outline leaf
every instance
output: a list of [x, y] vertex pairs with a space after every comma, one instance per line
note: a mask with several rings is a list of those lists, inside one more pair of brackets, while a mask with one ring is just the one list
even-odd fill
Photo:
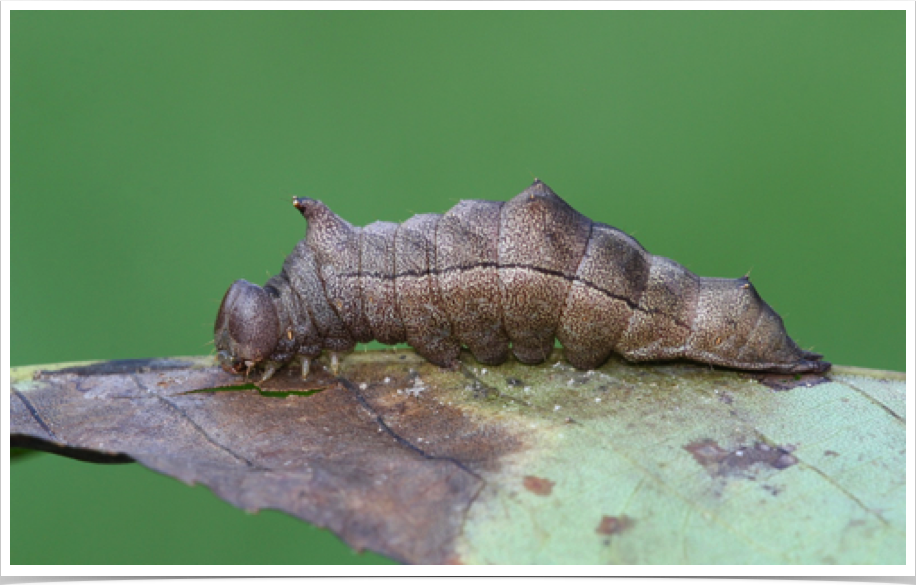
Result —
[[92, 461], [135, 461], [186, 482], [207, 484], [218, 496], [245, 510], [276, 508], [332, 530], [356, 549], [370, 549], [409, 563], [620, 563], [624, 564], [905, 563], [905, 377], [900, 374], [836, 367], [827, 378], [756, 376], [687, 364], [633, 365], [613, 360], [598, 371], [580, 372], [563, 363], [559, 351], [544, 366], [507, 365], [486, 369], [467, 357], [460, 371], [443, 371], [405, 350], [348, 355], [339, 380], [320, 370], [304, 385], [293, 372], [283, 372], [259, 389], [217, 369], [210, 358], [117, 361], [53, 368], [19, 368], [12, 370], [11, 439], [13, 447], [38, 448]]

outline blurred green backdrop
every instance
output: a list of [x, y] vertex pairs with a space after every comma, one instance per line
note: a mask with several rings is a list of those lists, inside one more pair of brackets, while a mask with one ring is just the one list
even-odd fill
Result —
[[[13, 11], [11, 21], [12, 340], [12, 365], [207, 353], [220, 297], [235, 278], [266, 281], [304, 232], [305, 222], [288, 204], [291, 193], [319, 197], [353, 224], [403, 220], [416, 212], [443, 212], [462, 198], [508, 199], [539, 176], [584, 214], [632, 233], [653, 253], [670, 256], [701, 275], [737, 277], [752, 269], [755, 284], [800, 344], [821, 351], [834, 363], [904, 370], [905, 12], [147, 12], [73, 12]], [[11, 474], [12, 563], [316, 563], [387, 562], [378, 555], [353, 553], [333, 535], [272, 511], [249, 517], [199, 487], [192, 489], [134, 465], [105, 468], [45, 455], [17, 459]]]

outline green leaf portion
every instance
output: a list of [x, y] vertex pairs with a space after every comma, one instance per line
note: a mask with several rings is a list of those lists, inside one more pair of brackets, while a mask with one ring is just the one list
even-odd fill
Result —
[[[461, 560], [470, 563], [769, 564], [905, 564], [905, 383], [899, 374], [838, 369], [825, 382], [776, 393], [740, 373], [714, 372], [691, 366], [634, 367], [615, 364], [596, 372], [579, 373], [560, 362], [549, 367], [512, 369], [511, 375], [524, 376], [524, 387], [500, 383], [507, 372], [491, 370], [481, 377], [507, 397], [527, 404], [516, 412], [538, 437], [495, 477], [487, 477], [487, 486], [470, 514], [458, 549]], [[549, 495], [538, 489], [524, 478], [539, 478], [550, 485]]]

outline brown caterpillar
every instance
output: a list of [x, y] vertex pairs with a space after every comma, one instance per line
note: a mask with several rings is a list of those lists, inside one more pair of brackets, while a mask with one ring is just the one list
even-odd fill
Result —
[[283, 365], [298, 357], [307, 377], [310, 360], [329, 350], [336, 370], [338, 353], [374, 339], [387, 344], [406, 342], [432, 363], [445, 367], [457, 366], [461, 346], [466, 346], [481, 364], [496, 365], [508, 360], [510, 350], [524, 364], [540, 363], [550, 354], [558, 337], [572, 366], [583, 369], [597, 368], [615, 351], [630, 361], [686, 359], [738, 369], [786, 372], [823, 372], [831, 366], [818, 354], [803, 350], [787, 335], [781, 318], [762, 300], [747, 277], [732, 279], [699, 277], [672, 260], [649, 254], [635, 239], [608, 225], [592, 221], [574, 210], [542, 182], [538, 180], [509, 202], [466, 200], [444, 214], [419, 214], [400, 224], [379, 221], [362, 228], [351, 226], [318, 200], [294, 197], [293, 204], [308, 221], [307, 233], [284, 262], [283, 269], [262, 287], [238, 279], [223, 298], [215, 326], [215, 341], [221, 366], [234, 374], [263, 367], [265, 380]]

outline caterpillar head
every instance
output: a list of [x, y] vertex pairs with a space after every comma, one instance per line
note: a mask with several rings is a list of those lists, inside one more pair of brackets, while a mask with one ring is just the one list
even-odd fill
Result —
[[237, 280], [229, 288], [222, 301], [214, 328], [215, 345], [218, 352], [218, 359], [222, 368], [228, 373], [239, 374], [247, 371], [270, 356], [278, 342], [279, 336], [279, 320], [275, 306], [269, 294], [264, 288], [243, 280]]

